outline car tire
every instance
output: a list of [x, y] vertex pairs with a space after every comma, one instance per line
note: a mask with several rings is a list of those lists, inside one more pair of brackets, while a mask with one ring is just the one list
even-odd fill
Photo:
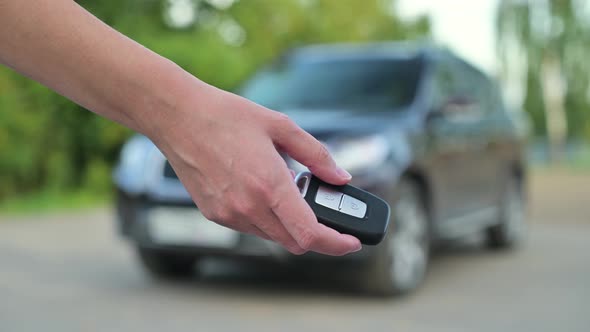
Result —
[[426, 274], [429, 256], [430, 240], [430, 233], [429, 220], [423, 192], [417, 182], [410, 179], [402, 179], [398, 184], [393, 198], [392, 211], [392, 218], [389, 231], [382, 243], [376, 248], [377, 252], [371, 258], [363, 277], [364, 290], [372, 294], [389, 296], [409, 293], [420, 285]]
[[173, 253], [165, 251], [140, 247], [137, 247], [137, 254], [139, 262], [146, 272], [148, 272], [150, 275], [159, 279], [177, 279], [192, 277], [196, 272], [195, 265], [198, 259], [194, 255], [190, 255], [177, 253]]
[[508, 182], [505, 186], [499, 205], [498, 223], [486, 230], [486, 240], [488, 246], [492, 248], [500, 249], [517, 247], [523, 242], [526, 237], [527, 230], [525, 197], [522, 184], [518, 178], [514, 176]]

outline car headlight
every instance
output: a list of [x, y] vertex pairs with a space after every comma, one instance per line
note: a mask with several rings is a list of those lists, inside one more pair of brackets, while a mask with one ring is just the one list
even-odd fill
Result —
[[142, 169], [145, 163], [147, 158], [147, 154], [150, 150], [148, 143], [146, 139], [140, 136], [134, 136], [127, 142], [123, 146], [122, 150], [121, 150], [119, 167], [123, 169], [135, 170]]
[[[376, 166], [387, 160], [390, 155], [391, 146], [388, 142], [386, 138], [380, 135], [372, 135], [359, 137], [331, 140], [327, 143], [323, 142], [338, 165], [353, 174], [358, 173]], [[308, 171], [307, 167], [294, 160], [289, 157], [288, 162], [289, 167], [297, 173], [304, 171]]]
[[[145, 189], [148, 178], [147, 170], [154, 167], [155, 154], [161, 154], [150, 140], [145, 137], [137, 135], [133, 137], [123, 146], [118, 164], [114, 171], [114, 179], [118, 186], [130, 193], [137, 193], [141, 192]], [[156, 159], [165, 159], [162, 157]]]
[[340, 140], [330, 141], [327, 146], [337, 164], [349, 172], [353, 174], [366, 170], [379, 165], [387, 160], [390, 154], [390, 146], [386, 138], [380, 135], [367, 136], [352, 138], [348, 138]]

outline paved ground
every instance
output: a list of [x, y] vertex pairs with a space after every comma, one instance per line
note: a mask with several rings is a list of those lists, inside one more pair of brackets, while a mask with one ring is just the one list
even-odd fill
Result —
[[34, 218], [5, 218], [0, 224], [0, 331], [258, 331], [368, 331], [590, 331], [590, 176], [555, 173], [541, 173], [534, 176], [532, 201], [534, 223], [528, 246], [514, 253], [491, 253], [474, 244], [447, 250], [435, 258], [424, 287], [412, 296], [395, 299], [372, 298], [346, 291], [344, 285], [325, 280], [321, 282], [273, 266], [247, 267], [208, 266], [209, 273], [203, 278], [177, 283], [156, 282], [145, 276], [136, 266], [129, 250], [113, 233], [110, 214], [104, 211], [75, 215]]

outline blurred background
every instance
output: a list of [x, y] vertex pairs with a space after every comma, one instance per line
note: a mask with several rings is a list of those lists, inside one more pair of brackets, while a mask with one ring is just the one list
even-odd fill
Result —
[[232, 91], [257, 70], [286, 51], [304, 45], [320, 43], [417, 40], [445, 46], [499, 82], [508, 109], [527, 115], [531, 125], [526, 155], [530, 165], [530, 219], [532, 224], [528, 244], [514, 252], [489, 253], [470, 240], [446, 249], [436, 256], [422, 289], [406, 297], [375, 298], [347, 292], [346, 287], [298, 268], [262, 264], [259, 268], [212, 264], [210, 276], [179, 282], [153, 282], [134, 265], [132, 255], [113, 229], [111, 208], [114, 195], [112, 172], [123, 144], [133, 133], [120, 125], [104, 120], [7, 68], [0, 66], [0, 331], [67, 330], [199, 330], [210, 331], [249, 330], [265, 331], [339, 329], [430, 331], [556, 331], [590, 331], [590, 266], [586, 254], [590, 248], [590, 188], [590, 67], [586, 62], [590, 48], [590, 1], [586, 0], [233, 0], [106, 0], [77, 2], [111, 26], [176, 63], [204, 81]]

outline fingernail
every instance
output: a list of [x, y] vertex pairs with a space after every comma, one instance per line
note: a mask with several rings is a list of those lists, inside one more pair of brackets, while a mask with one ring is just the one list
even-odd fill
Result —
[[338, 167], [337, 170], [337, 174], [340, 176], [349, 180], [352, 178], [351, 174], [342, 168]]
[[353, 252], [351, 253], [357, 252], [361, 250], [362, 250], [362, 245], [359, 245], [358, 248], [350, 252]]

